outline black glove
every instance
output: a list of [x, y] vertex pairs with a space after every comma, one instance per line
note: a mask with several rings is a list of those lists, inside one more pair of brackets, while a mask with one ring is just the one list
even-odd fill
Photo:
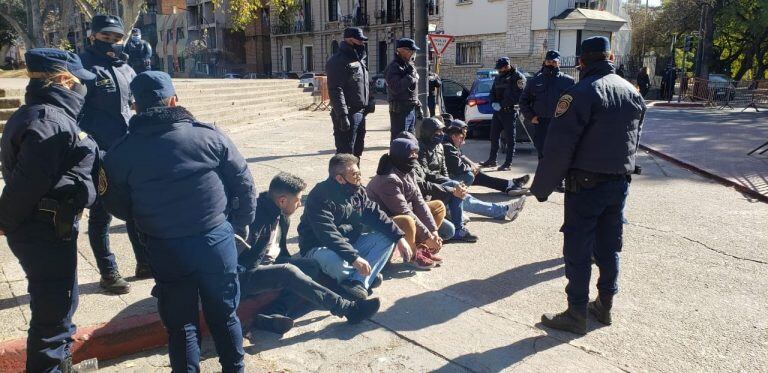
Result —
[[343, 114], [340, 114], [334, 122], [334, 129], [338, 131], [349, 131], [351, 128], [351, 124], [347, 115]]
[[371, 98], [365, 110], [366, 114], [374, 113], [376, 108], [375, 100]]

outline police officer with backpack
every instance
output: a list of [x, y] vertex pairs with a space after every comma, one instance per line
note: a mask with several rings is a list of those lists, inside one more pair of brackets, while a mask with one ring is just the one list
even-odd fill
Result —
[[[91, 44], [81, 55], [84, 67], [96, 75], [96, 79], [88, 83], [88, 92], [78, 125], [86, 132], [93, 136], [102, 151], [106, 151], [127, 132], [129, 120], [133, 114], [131, 107], [133, 101], [129, 85], [136, 75], [134, 71], [127, 63], [120, 44], [124, 35], [122, 19], [111, 15], [97, 15], [92, 18], [90, 40]], [[89, 210], [88, 229], [88, 236], [101, 277], [100, 286], [108, 292], [118, 294], [129, 293], [131, 284], [124, 280], [119, 272], [115, 256], [110, 247], [109, 228], [112, 217], [107, 213], [99, 199]], [[135, 274], [137, 278], [149, 278], [151, 274], [146, 258], [145, 250], [138, 237], [134, 224], [126, 221], [126, 227], [137, 262]]]
[[[541, 321], [546, 326], [585, 335], [587, 329], [587, 312], [592, 313], [599, 322], [608, 325], [612, 323], [611, 311], [614, 296], [618, 291], [619, 252], [622, 248], [623, 224], [623, 212], [629, 188], [630, 175], [635, 171], [635, 163], [640, 134], [646, 109], [644, 99], [633, 85], [616, 74], [609, 42], [606, 37], [591, 37], [582, 42], [580, 81], [563, 95], [557, 103], [544, 146], [544, 156], [539, 162], [530, 192], [540, 201], [545, 201], [562, 179], [566, 179], [564, 223], [561, 229], [564, 235], [563, 252], [568, 283], [566, 288], [568, 307], [564, 312], [543, 315]], [[589, 286], [593, 256], [600, 273], [597, 283], [598, 297], [589, 303]]]
[[29, 78], [25, 102], [8, 120], [3, 131], [0, 147], [0, 155], [5, 186], [0, 197], [0, 235], [7, 236], [8, 245], [26, 274], [32, 315], [28, 332], [26, 371], [31, 372], [70, 372], [72, 364], [70, 347], [76, 327], [71, 321], [78, 303], [77, 264], [78, 259], [77, 244], [78, 224], [82, 211], [94, 201], [96, 196], [93, 176], [98, 158], [97, 144], [76, 125], [76, 118], [85, 101], [86, 88], [82, 83], [95, 79], [95, 75], [84, 69], [77, 55], [57, 49], [39, 48], [28, 51], [25, 56]]

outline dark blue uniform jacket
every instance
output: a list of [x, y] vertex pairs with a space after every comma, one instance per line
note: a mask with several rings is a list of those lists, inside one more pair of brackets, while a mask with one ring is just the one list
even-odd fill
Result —
[[543, 67], [542, 70], [534, 77], [527, 81], [519, 101], [520, 112], [524, 115], [526, 119], [530, 120], [537, 116], [540, 118], [551, 118], [554, 114], [557, 103], [562, 94], [568, 89], [575, 84], [575, 80], [570, 76], [559, 71], [551, 71]]
[[287, 247], [287, 235], [289, 227], [289, 221], [285, 215], [283, 215], [279, 207], [272, 201], [267, 192], [262, 192], [258, 197], [255, 218], [253, 222], [249, 227], [249, 233], [248, 242], [252, 249], [239, 254], [238, 263], [247, 270], [257, 268], [262, 262], [266, 254], [267, 248], [271, 241], [273, 231], [279, 227], [281, 236], [277, 239], [281, 251], [275, 261], [278, 262], [291, 257]]
[[385, 77], [387, 86], [388, 102], [418, 103], [418, 85], [419, 77], [412, 62], [406, 61], [399, 56], [395, 56], [394, 60], [385, 68]]
[[5, 186], [0, 199], [0, 229], [7, 233], [12, 231], [29, 218], [42, 198], [50, 198], [58, 200], [73, 199], [77, 208], [84, 208], [92, 204], [96, 196], [93, 177], [95, 165], [98, 161], [98, 148], [95, 142], [76, 126], [76, 117], [85, 100], [81, 96], [65, 88], [53, 85], [46, 87], [34, 79], [27, 88], [25, 100], [26, 104], [17, 110], [7, 122], [3, 132], [0, 155]]
[[499, 103], [502, 109], [507, 110], [511, 110], [519, 101], [523, 90], [526, 84], [526, 78], [514, 68], [506, 72], [495, 77], [491, 90], [489, 94], [489, 98], [492, 103]]
[[343, 259], [349, 263], [354, 262], [359, 256], [357, 251], [352, 245], [362, 234], [364, 225], [396, 241], [403, 236], [402, 232], [386, 214], [381, 210], [377, 204], [369, 199], [364, 188], [360, 187], [354, 194], [347, 193], [344, 186], [330, 178], [317, 184], [308, 195], [305, 208], [298, 227], [300, 253], [305, 256], [311, 249], [318, 247], [326, 247], [335, 252]]
[[338, 52], [329, 59], [326, 66], [328, 90], [332, 107], [335, 113], [347, 115], [350, 112], [355, 112], [368, 106], [370, 93], [368, 70], [365, 63], [366, 59], [366, 55], [364, 51], [359, 55], [347, 42], [341, 42]]
[[532, 193], [538, 198], [546, 198], [567, 174], [571, 168], [595, 173], [617, 175], [628, 175], [634, 170], [635, 158], [646, 107], [644, 100], [632, 84], [615, 74], [613, 63], [602, 61], [587, 66], [579, 82], [564, 94], [559, 100], [555, 114], [550, 124], [544, 148], [544, 157], [539, 163], [531, 189]]
[[80, 55], [84, 67], [98, 76], [95, 80], [87, 82], [88, 92], [86, 96], [86, 101], [79, 119], [79, 126], [96, 140], [101, 150], [106, 151], [127, 132], [128, 123], [133, 113], [130, 107], [133, 101], [129, 84], [136, 75], [134, 70], [121, 59], [112, 58], [88, 48], [85, 52]]
[[129, 56], [128, 61], [131, 65], [138, 64], [142, 64], [146, 61], [151, 59], [152, 55], [152, 47], [144, 40], [142, 40], [137, 43], [130, 41], [125, 44], [123, 51]]
[[130, 132], [115, 144], [104, 158], [104, 166], [107, 183], [98, 191], [109, 212], [122, 219], [133, 218], [140, 231], [154, 237], [166, 239], [190, 236], [205, 232], [223, 223], [228, 217], [234, 226], [245, 226], [253, 222], [256, 200], [253, 181], [246, 162], [229, 138], [219, 131], [212, 125], [198, 122], [187, 110], [181, 107], [155, 108], [131, 118]]

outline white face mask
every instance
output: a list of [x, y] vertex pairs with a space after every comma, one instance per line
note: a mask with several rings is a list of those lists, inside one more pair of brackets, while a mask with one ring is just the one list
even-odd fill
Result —
[[135, 35], [130, 37], [133, 42], [137, 42], [141, 41], [141, 36]]

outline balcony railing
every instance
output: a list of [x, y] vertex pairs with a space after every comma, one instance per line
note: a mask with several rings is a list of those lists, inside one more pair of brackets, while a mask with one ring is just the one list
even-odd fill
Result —
[[305, 20], [303, 21], [296, 21], [290, 24], [286, 23], [278, 23], [272, 25], [271, 30], [272, 35], [284, 35], [304, 33], [312, 32], [312, 20]]
[[367, 14], [361, 13], [356, 16], [354, 15], [347, 15], [342, 18], [342, 22], [345, 27], [358, 26], [369, 26], [369, 18]]

